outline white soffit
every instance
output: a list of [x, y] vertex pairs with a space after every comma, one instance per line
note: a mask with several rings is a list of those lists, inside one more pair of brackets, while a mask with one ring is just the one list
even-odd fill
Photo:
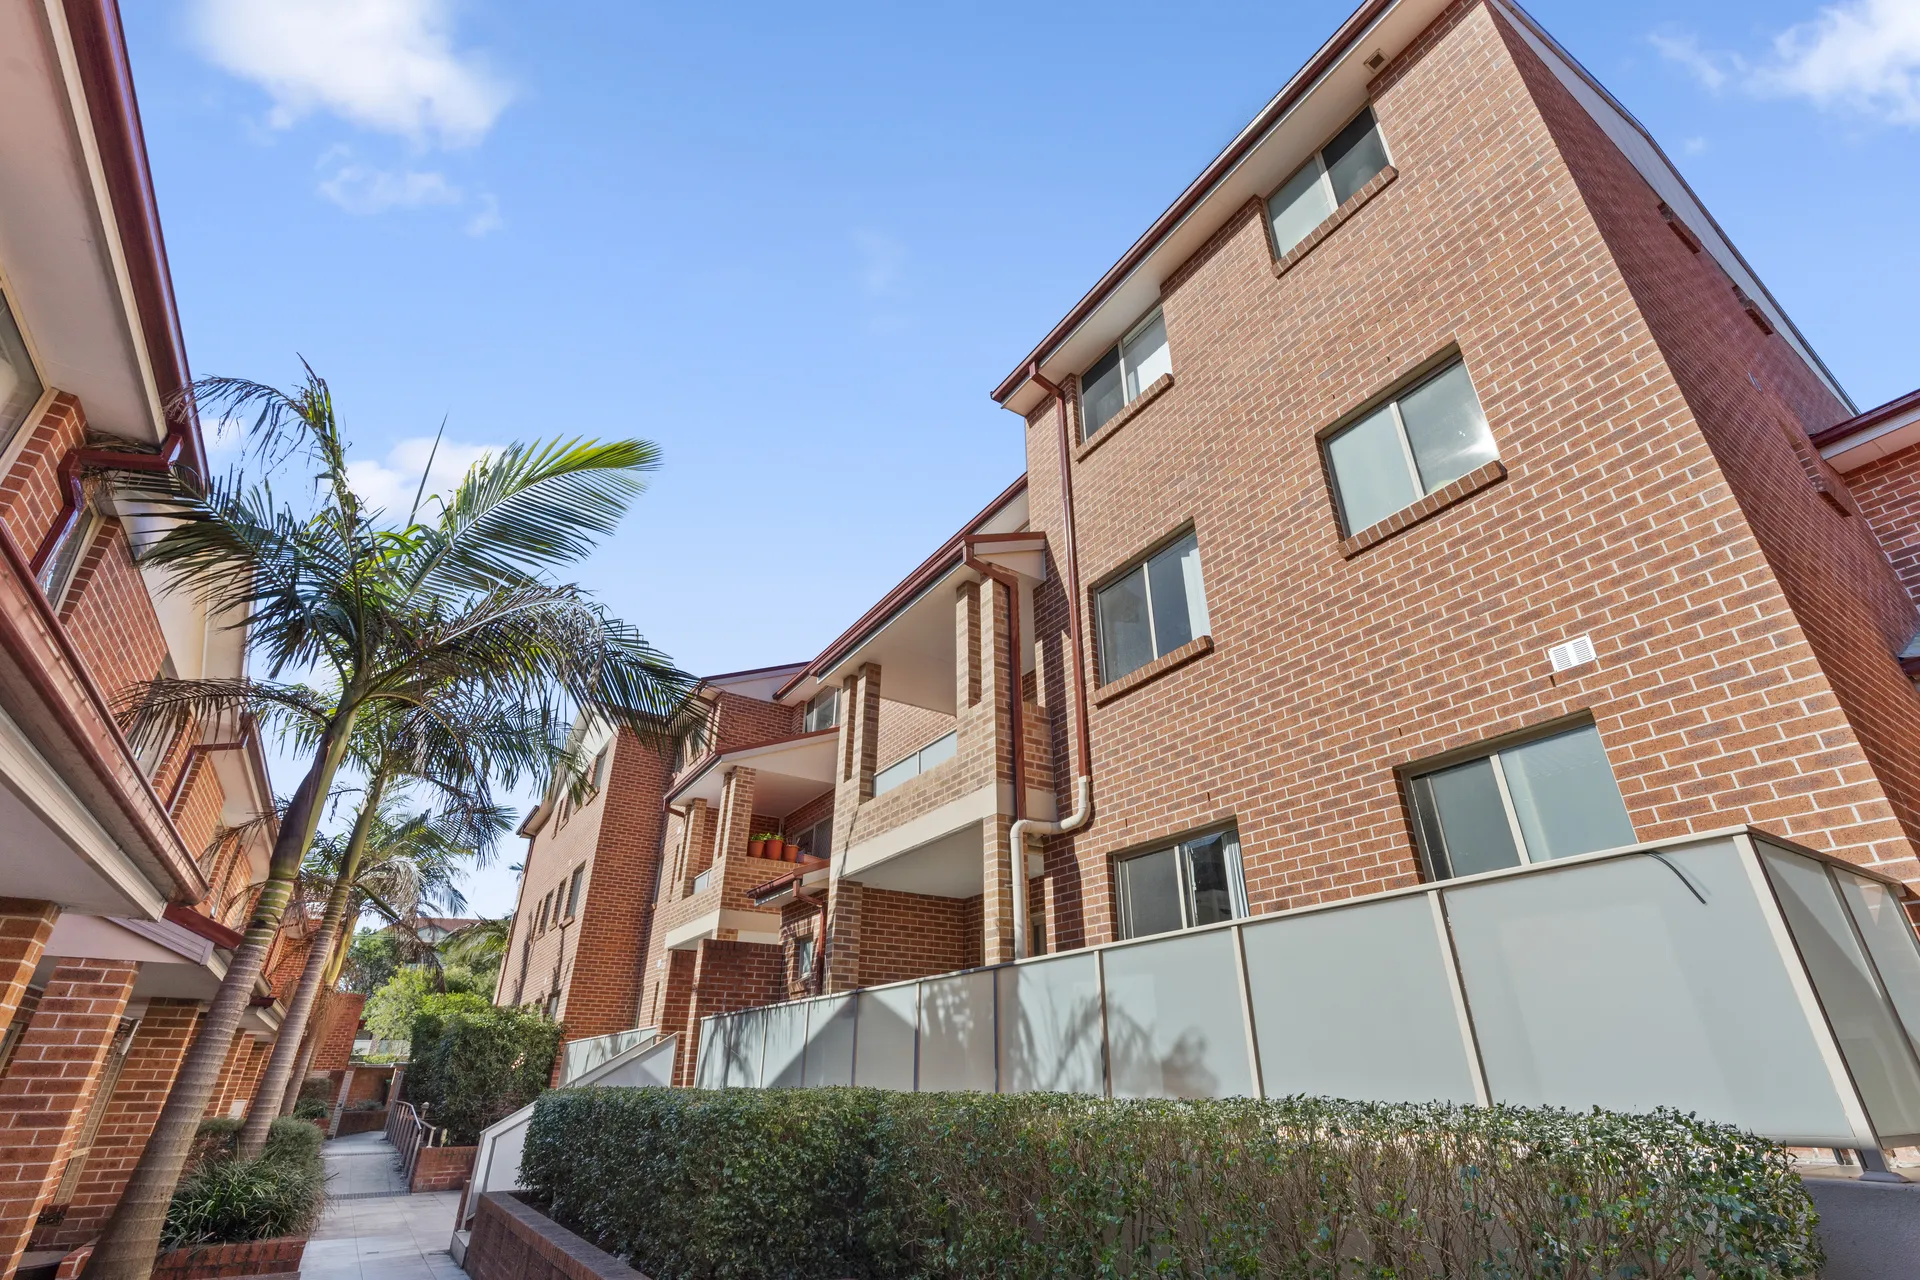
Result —
[[0, 4], [0, 274], [45, 383], [79, 397], [94, 428], [130, 439], [156, 443], [164, 436], [165, 423], [114, 221], [59, 2]]
[[1893, 454], [1920, 442], [1920, 402], [1910, 409], [1821, 448], [1822, 456], [1840, 472], [1846, 473]]

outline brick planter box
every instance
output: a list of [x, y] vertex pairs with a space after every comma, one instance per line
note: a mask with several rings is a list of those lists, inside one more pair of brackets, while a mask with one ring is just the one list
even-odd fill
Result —
[[646, 1276], [540, 1213], [514, 1193], [488, 1192], [480, 1197], [463, 1265], [471, 1280], [647, 1280]]
[[[221, 1280], [225, 1278], [297, 1274], [300, 1268], [308, 1237], [284, 1237], [260, 1241], [202, 1246], [168, 1252], [158, 1257], [150, 1280]], [[62, 1261], [58, 1274], [61, 1280], [78, 1276], [93, 1249], [89, 1245], [71, 1254]]]
[[340, 1116], [340, 1122], [336, 1136], [342, 1136], [384, 1130], [389, 1112], [385, 1108], [378, 1110], [343, 1111]]
[[471, 1173], [477, 1149], [477, 1146], [426, 1147], [419, 1151], [410, 1183], [410, 1192], [415, 1193], [455, 1190], [464, 1187]]

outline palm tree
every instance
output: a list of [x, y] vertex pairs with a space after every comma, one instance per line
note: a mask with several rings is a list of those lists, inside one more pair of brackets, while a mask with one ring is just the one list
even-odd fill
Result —
[[[617, 524], [659, 457], [646, 441], [566, 441], [512, 446], [473, 465], [449, 499], [424, 516], [419, 494], [404, 526], [364, 506], [349, 484], [345, 446], [327, 384], [310, 369], [290, 393], [236, 378], [202, 380], [192, 392], [199, 411], [248, 419], [248, 457], [269, 474], [303, 457], [315, 483], [309, 510], [297, 510], [239, 469], [214, 483], [182, 470], [166, 476], [134, 472], [128, 481], [166, 520], [140, 558], [204, 600], [212, 614], [239, 616], [265, 678], [151, 681], [128, 715], [129, 733], [143, 742], [214, 717], [249, 712], [289, 730], [310, 759], [273, 844], [267, 877], [234, 956], [133, 1174], [86, 1267], [90, 1280], [143, 1280], [151, 1270], [168, 1206], [200, 1118], [272, 940], [361, 715], [379, 708], [410, 708], [428, 716], [466, 696], [512, 703], [553, 722], [586, 710], [662, 744], [687, 703], [695, 682], [575, 585], [552, 580], [551, 570], [583, 559]], [[281, 682], [283, 674], [312, 672], [318, 687]]]
[[453, 932], [445, 938], [438, 949], [441, 958], [477, 971], [498, 969], [504, 961], [510, 940], [513, 918], [510, 914], [498, 919], [482, 919]]
[[305, 1048], [306, 1031], [338, 938], [343, 929], [370, 835], [384, 818], [388, 791], [419, 781], [436, 790], [445, 805], [435, 820], [414, 833], [415, 840], [437, 840], [442, 848], [465, 848], [484, 861], [507, 819], [491, 801], [487, 786], [496, 777], [511, 786], [530, 768], [548, 767], [565, 749], [548, 727], [529, 723], [516, 706], [493, 706], [477, 699], [441, 700], [431, 714], [410, 706], [373, 708], [360, 717], [350, 758], [367, 774], [359, 811], [341, 851], [335, 883], [322, 895], [325, 906], [273, 1049], [235, 1146], [240, 1159], [254, 1158], [264, 1146], [270, 1124], [281, 1112], [280, 1102], [305, 1074], [296, 1068]]

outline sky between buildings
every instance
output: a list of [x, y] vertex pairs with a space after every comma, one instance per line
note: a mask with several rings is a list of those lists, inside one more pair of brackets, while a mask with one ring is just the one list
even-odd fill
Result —
[[[448, 434], [433, 479], [448, 483], [487, 446], [529, 437], [641, 435], [662, 445], [666, 464], [618, 536], [577, 575], [690, 671], [716, 672], [809, 658], [1023, 469], [1021, 431], [988, 392], [1345, 18], [1352, 3], [775, 4], [515, 3], [510, 0], [136, 0], [123, 10], [192, 368], [290, 385], [303, 355], [334, 385], [368, 495], [400, 507], [409, 500], [442, 417]], [[1532, 12], [1647, 125], [1863, 409], [1920, 386], [1912, 313], [1920, 279], [1920, 0], [1534, 1]], [[512, 908], [519, 840], [469, 888], [473, 906], [496, 916]]]

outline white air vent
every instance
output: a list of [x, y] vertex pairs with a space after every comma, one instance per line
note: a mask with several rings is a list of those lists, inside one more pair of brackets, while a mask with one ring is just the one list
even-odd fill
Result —
[[1571, 640], [1549, 648], [1548, 653], [1553, 672], [1559, 672], [1596, 661], [1596, 650], [1589, 635], [1581, 635]]

